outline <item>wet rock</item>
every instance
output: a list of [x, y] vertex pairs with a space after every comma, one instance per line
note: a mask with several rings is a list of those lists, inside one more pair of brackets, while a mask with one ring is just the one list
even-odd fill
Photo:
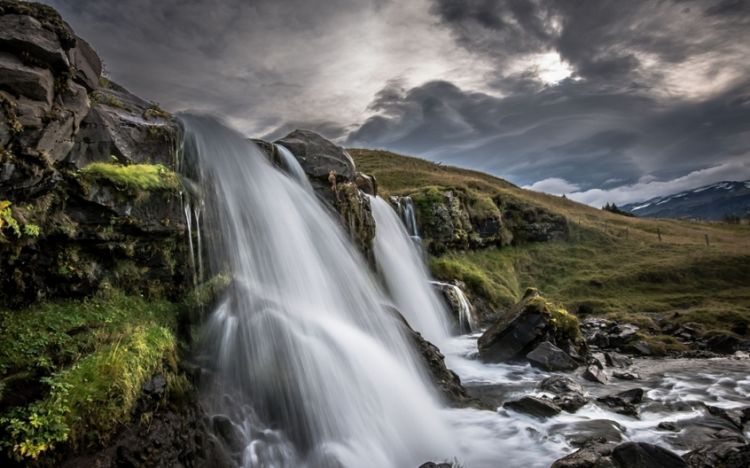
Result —
[[[485, 362], [503, 362], [523, 359], [542, 342], [547, 341], [564, 350], [573, 350], [582, 355], [587, 351], [579, 333], [576, 318], [563, 311], [556, 310], [531, 287], [524, 295], [521, 301], [514, 306], [508, 316], [497, 321], [485, 331], [478, 341], [479, 356]], [[563, 320], [567, 320], [575, 326], [564, 326], [559, 323]], [[557, 318], [553, 321], [553, 314], [558, 314]]]
[[610, 345], [616, 347], [623, 346], [629, 343], [636, 338], [639, 327], [632, 324], [617, 324], [610, 330], [609, 339]]
[[750, 466], [750, 444], [732, 441], [723, 441], [708, 444], [700, 448], [687, 453], [683, 457], [687, 464], [691, 468], [740, 467], [746, 467]]
[[626, 442], [614, 448], [612, 452], [612, 459], [622, 468], [682, 468], [687, 466], [684, 460], [676, 454], [662, 447], [642, 442]]
[[604, 355], [606, 363], [609, 367], [620, 368], [626, 368], [632, 365], [634, 363], [630, 357], [614, 352], [605, 352]]
[[644, 391], [639, 388], [632, 389], [598, 398], [597, 401], [601, 402], [613, 409], [616, 413], [633, 416], [638, 416], [639, 411], [636, 405], [641, 403], [643, 399]]
[[95, 91], [101, 86], [99, 82], [102, 70], [102, 65], [101, 60], [91, 46], [81, 38], [77, 38], [76, 42], [76, 46], [68, 51], [71, 64], [76, 71], [75, 80], [84, 86], [90, 91]]
[[443, 463], [427, 462], [419, 466], [419, 468], [452, 468], [454, 465], [451, 463]]
[[575, 412], [588, 403], [589, 399], [585, 394], [583, 387], [568, 376], [554, 375], [543, 380], [540, 385], [540, 389], [553, 394], [554, 396], [552, 400], [557, 406], [566, 411], [571, 413]]
[[373, 196], [377, 195], [377, 181], [373, 175], [365, 174], [357, 171], [355, 179], [355, 183], [360, 190], [365, 193]]
[[740, 432], [743, 428], [744, 423], [747, 419], [746, 411], [734, 409], [727, 409], [709, 405], [706, 407], [709, 413], [714, 416], [724, 419], [734, 425]]
[[614, 371], [612, 375], [616, 378], [623, 380], [636, 380], [640, 379], [640, 375], [636, 373], [631, 371]]
[[330, 172], [334, 172], [338, 181], [354, 181], [356, 173], [355, 165], [351, 157], [343, 148], [338, 146], [314, 132], [308, 130], [297, 129], [275, 142], [281, 144], [290, 150], [298, 160], [303, 169], [309, 177], [327, 183]]
[[605, 371], [601, 368], [595, 365], [589, 365], [581, 376], [590, 381], [602, 384], [606, 384], [609, 380]]
[[626, 428], [615, 421], [604, 419], [578, 421], [571, 423], [564, 423], [555, 425], [550, 428], [550, 434], [562, 434], [570, 444], [576, 447], [583, 447], [603, 443], [618, 442], [622, 441]]
[[211, 426], [213, 431], [230, 451], [235, 452], [240, 452], [245, 448], [244, 438], [239, 428], [232, 422], [230, 418], [224, 415], [216, 415], [211, 418]]
[[670, 421], [662, 421], [657, 425], [657, 429], [665, 431], [676, 432], [680, 430], [678, 425], [674, 422]]
[[504, 403], [503, 407], [513, 410], [520, 413], [528, 414], [535, 417], [542, 418], [550, 417], [558, 414], [561, 412], [561, 408], [548, 399], [531, 396], [524, 396], [521, 399]]
[[593, 444], [583, 448], [554, 462], [551, 468], [619, 468], [614, 463], [611, 457], [612, 451], [615, 446], [614, 442], [606, 444]]
[[532, 365], [548, 371], [554, 371], [573, 370], [578, 367], [578, 363], [563, 351], [547, 341], [544, 341], [531, 351], [526, 357]]

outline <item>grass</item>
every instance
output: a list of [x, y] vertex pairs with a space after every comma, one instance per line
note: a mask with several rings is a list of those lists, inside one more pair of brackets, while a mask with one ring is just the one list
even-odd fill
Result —
[[[637, 218], [627, 217], [594, 208], [560, 197], [524, 190], [498, 178], [474, 171], [446, 166], [385, 151], [352, 149], [351, 153], [359, 170], [376, 176], [382, 195], [401, 195], [436, 192], [450, 188], [471, 191], [485, 213], [493, 208], [486, 203], [496, 199], [510, 200], [566, 217], [570, 230], [569, 240], [516, 244], [509, 247], [462, 251], [452, 250], [428, 260], [434, 276], [445, 280], [460, 279], [475, 293], [487, 299], [501, 313], [518, 300], [527, 287], [538, 287], [546, 298], [580, 314], [593, 314], [635, 322], [645, 328], [655, 328], [656, 321], [664, 319], [693, 324], [703, 330], [742, 330], [742, 324], [750, 321], [750, 227], [725, 223]], [[678, 346], [654, 329], [648, 338], [669, 346]], [[704, 243], [707, 235], [711, 246]]]
[[85, 447], [102, 442], [121, 424], [128, 420], [145, 381], [158, 372], [174, 371], [177, 346], [175, 331], [180, 305], [161, 300], [147, 301], [142, 298], [114, 292], [108, 296], [83, 300], [43, 302], [21, 311], [0, 310], [0, 405], [3, 409], [0, 419], [0, 445], [18, 460], [34, 459], [63, 443], [73, 447]]
[[146, 191], [169, 190], [175, 190], [179, 188], [180, 184], [179, 178], [176, 173], [159, 164], [139, 164], [123, 165], [108, 163], [91, 163], [79, 170], [83, 176], [96, 180], [107, 180], [121, 189]]

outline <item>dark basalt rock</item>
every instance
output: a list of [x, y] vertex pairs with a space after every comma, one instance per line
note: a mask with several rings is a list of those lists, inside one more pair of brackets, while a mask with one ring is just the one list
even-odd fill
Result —
[[741, 467], [746, 467], [750, 466], [750, 444], [734, 441], [721, 441], [710, 443], [700, 448], [687, 453], [683, 457], [686, 462], [688, 467], [692, 468]]
[[598, 398], [597, 401], [601, 402], [611, 408], [616, 412], [624, 415], [637, 416], [639, 411], [636, 405], [641, 403], [643, 399], [644, 391], [639, 388], [632, 389]]
[[626, 468], [682, 468], [687, 466], [684, 460], [676, 454], [664, 448], [651, 444], [640, 442], [626, 442], [614, 448], [612, 454], [612, 458], [619, 467]]
[[615, 421], [604, 419], [578, 421], [571, 423], [565, 423], [552, 426], [550, 429], [551, 434], [561, 433], [571, 445], [577, 447], [586, 447], [595, 444], [618, 442], [622, 441], [623, 435], [626, 431], [625, 427]]
[[330, 173], [334, 172], [338, 181], [353, 181], [356, 174], [355, 165], [350, 155], [342, 148], [312, 131], [297, 129], [275, 142], [286, 147], [295, 155], [303, 169], [312, 179], [317, 179], [327, 182]]
[[609, 380], [605, 371], [601, 367], [594, 365], [589, 365], [581, 376], [590, 381], [602, 384], [606, 384]]
[[552, 464], [551, 468], [619, 468], [611, 458], [612, 450], [616, 447], [614, 443], [601, 444], [595, 443], [582, 448], [575, 452], [556, 461]]
[[531, 415], [535, 417], [542, 418], [550, 417], [559, 414], [562, 409], [550, 400], [543, 398], [531, 396], [524, 396], [521, 399], [504, 403], [503, 407], [522, 413]]
[[633, 361], [630, 357], [614, 352], [605, 352], [604, 355], [607, 366], [611, 367], [620, 368], [626, 368], [632, 365]]
[[527, 353], [526, 357], [532, 365], [548, 371], [554, 371], [573, 370], [577, 368], [579, 364], [563, 351], [547, 341], [544, 341], [528, 354]]
[[519, 303], [514, 306], [507, 318], [500, 319], [487, 329], [478, 341], [479, 354], [481, 359], [488, 362], [503, 362], [523, 359], [542, 342], [547, 341], [563, 349], [572, 351], [580, 355], [585, 354], [586, 350], [585, 345], [575, 329], [576, 335], [570, 335], [570, 330], [559, 326], [553, 318], [553, 311], [550, 306], [539, 294], [535, 289], [529, 289]]
[[589, 402], [589, 398], [586, 396], [582, 386], [569, 377], [558, 375], [554, 375], [543, 380], [540, 385], [540, 389], [553, 394], [554, 398], [552, 400], [555, 404], [564, 410], [572, 413], [578, 410]]

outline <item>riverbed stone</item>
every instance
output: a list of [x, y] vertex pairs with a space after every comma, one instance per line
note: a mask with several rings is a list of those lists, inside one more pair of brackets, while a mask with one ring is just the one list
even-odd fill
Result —
[[659, 446], [643, 442], [626, 442], [614, 448], [612, 452], [612, 459], [622, 468], [684, 468], [688, 466], [683, 459], [678, 455], [671, 451]]
[[630, 357], [614, 352], [605, 352], [604, 355], [606, 363], [609, 367], [620, 368], [624, 369], [632, 365], [634, 361]]
[[504, 403], [503, 407], [539, 418], [547, 418], [559, 414], [562, 409], [549, 399], [532, 396], [525, 396], [520, 399]]
[[566, 353], [546, 340], [531, 351], [526, 357], [533, 366], [541, 368], [548, 371], [556, 371], [573, 370], [578, 367], [578, 363]]
[[582, 376], [586, 379], [590, 381], [602, 384], [606, 384], [609, 380], [607, 374], [603, 369], [596, 365], [588, 365], [584, 372]]
[[637, 416], [639, 413], [638, 407], [636, 405], [641, 403], [643, 399], [644, 393], [643, 389], [639, 388], [636, 388], [601, 397], [596, 400], [613, 409], [616, 413], [633, 416]]

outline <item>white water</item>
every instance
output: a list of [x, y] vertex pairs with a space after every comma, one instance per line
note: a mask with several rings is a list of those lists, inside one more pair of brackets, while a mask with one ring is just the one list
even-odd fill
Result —
[[300, 184], [303, 188], [309, 192], [313, 191], [312, 186], [306, 174], [297, 159], [289, 149], [280, 144], [273, 144], [284, 162], [285, 168], [289, 175]]
[[369, 197], [373, 215], [376, 223], [376, 232], [374, 242], [374, 254], [378, 269], [397, 308], [404, 316], [413, 328], [421, 333], [428, 340], [439, 345], [449, 336], [448, 313], [443, 303], [430, 284], [430, 278], [422, 259], [397, 214], [386, 201], [379, 197]]
[[234, 457], [245, 467], [276, 466], [415, 467], [428, 460], [449, 458], [457, 453], [451, 430], [396, 319], [384, 309], [385, 298], [364, 267], [366, 263], [351, 245], [346, 235], [315, 197], [271, 166], [253, 143], [209, 117], [185, 115], [180, 118], [185, 132], [185, 157], [196, 166], [205, 187], [213, 189], [206, 194], [205, 227], [221, 236], [208, 242], [213, 264], [226, 264], [235, 280], [227, 297], [210, 318], [205, 331], [206, 361], [215, 369], [209, 401], [215, 412], [225, 413], [242, 433], [244, 449]]
[[470, 333], [478, 331], [478, 329], [475, 318], [474, 318], [471, 305], [466, 296], [461, 288], [453, 284], [436, 281], [432, 281], [432, 283], [442, 288], [449, 288], [454, 296], [455, 296], [458, 303], [458, 326], [461, 333]]

